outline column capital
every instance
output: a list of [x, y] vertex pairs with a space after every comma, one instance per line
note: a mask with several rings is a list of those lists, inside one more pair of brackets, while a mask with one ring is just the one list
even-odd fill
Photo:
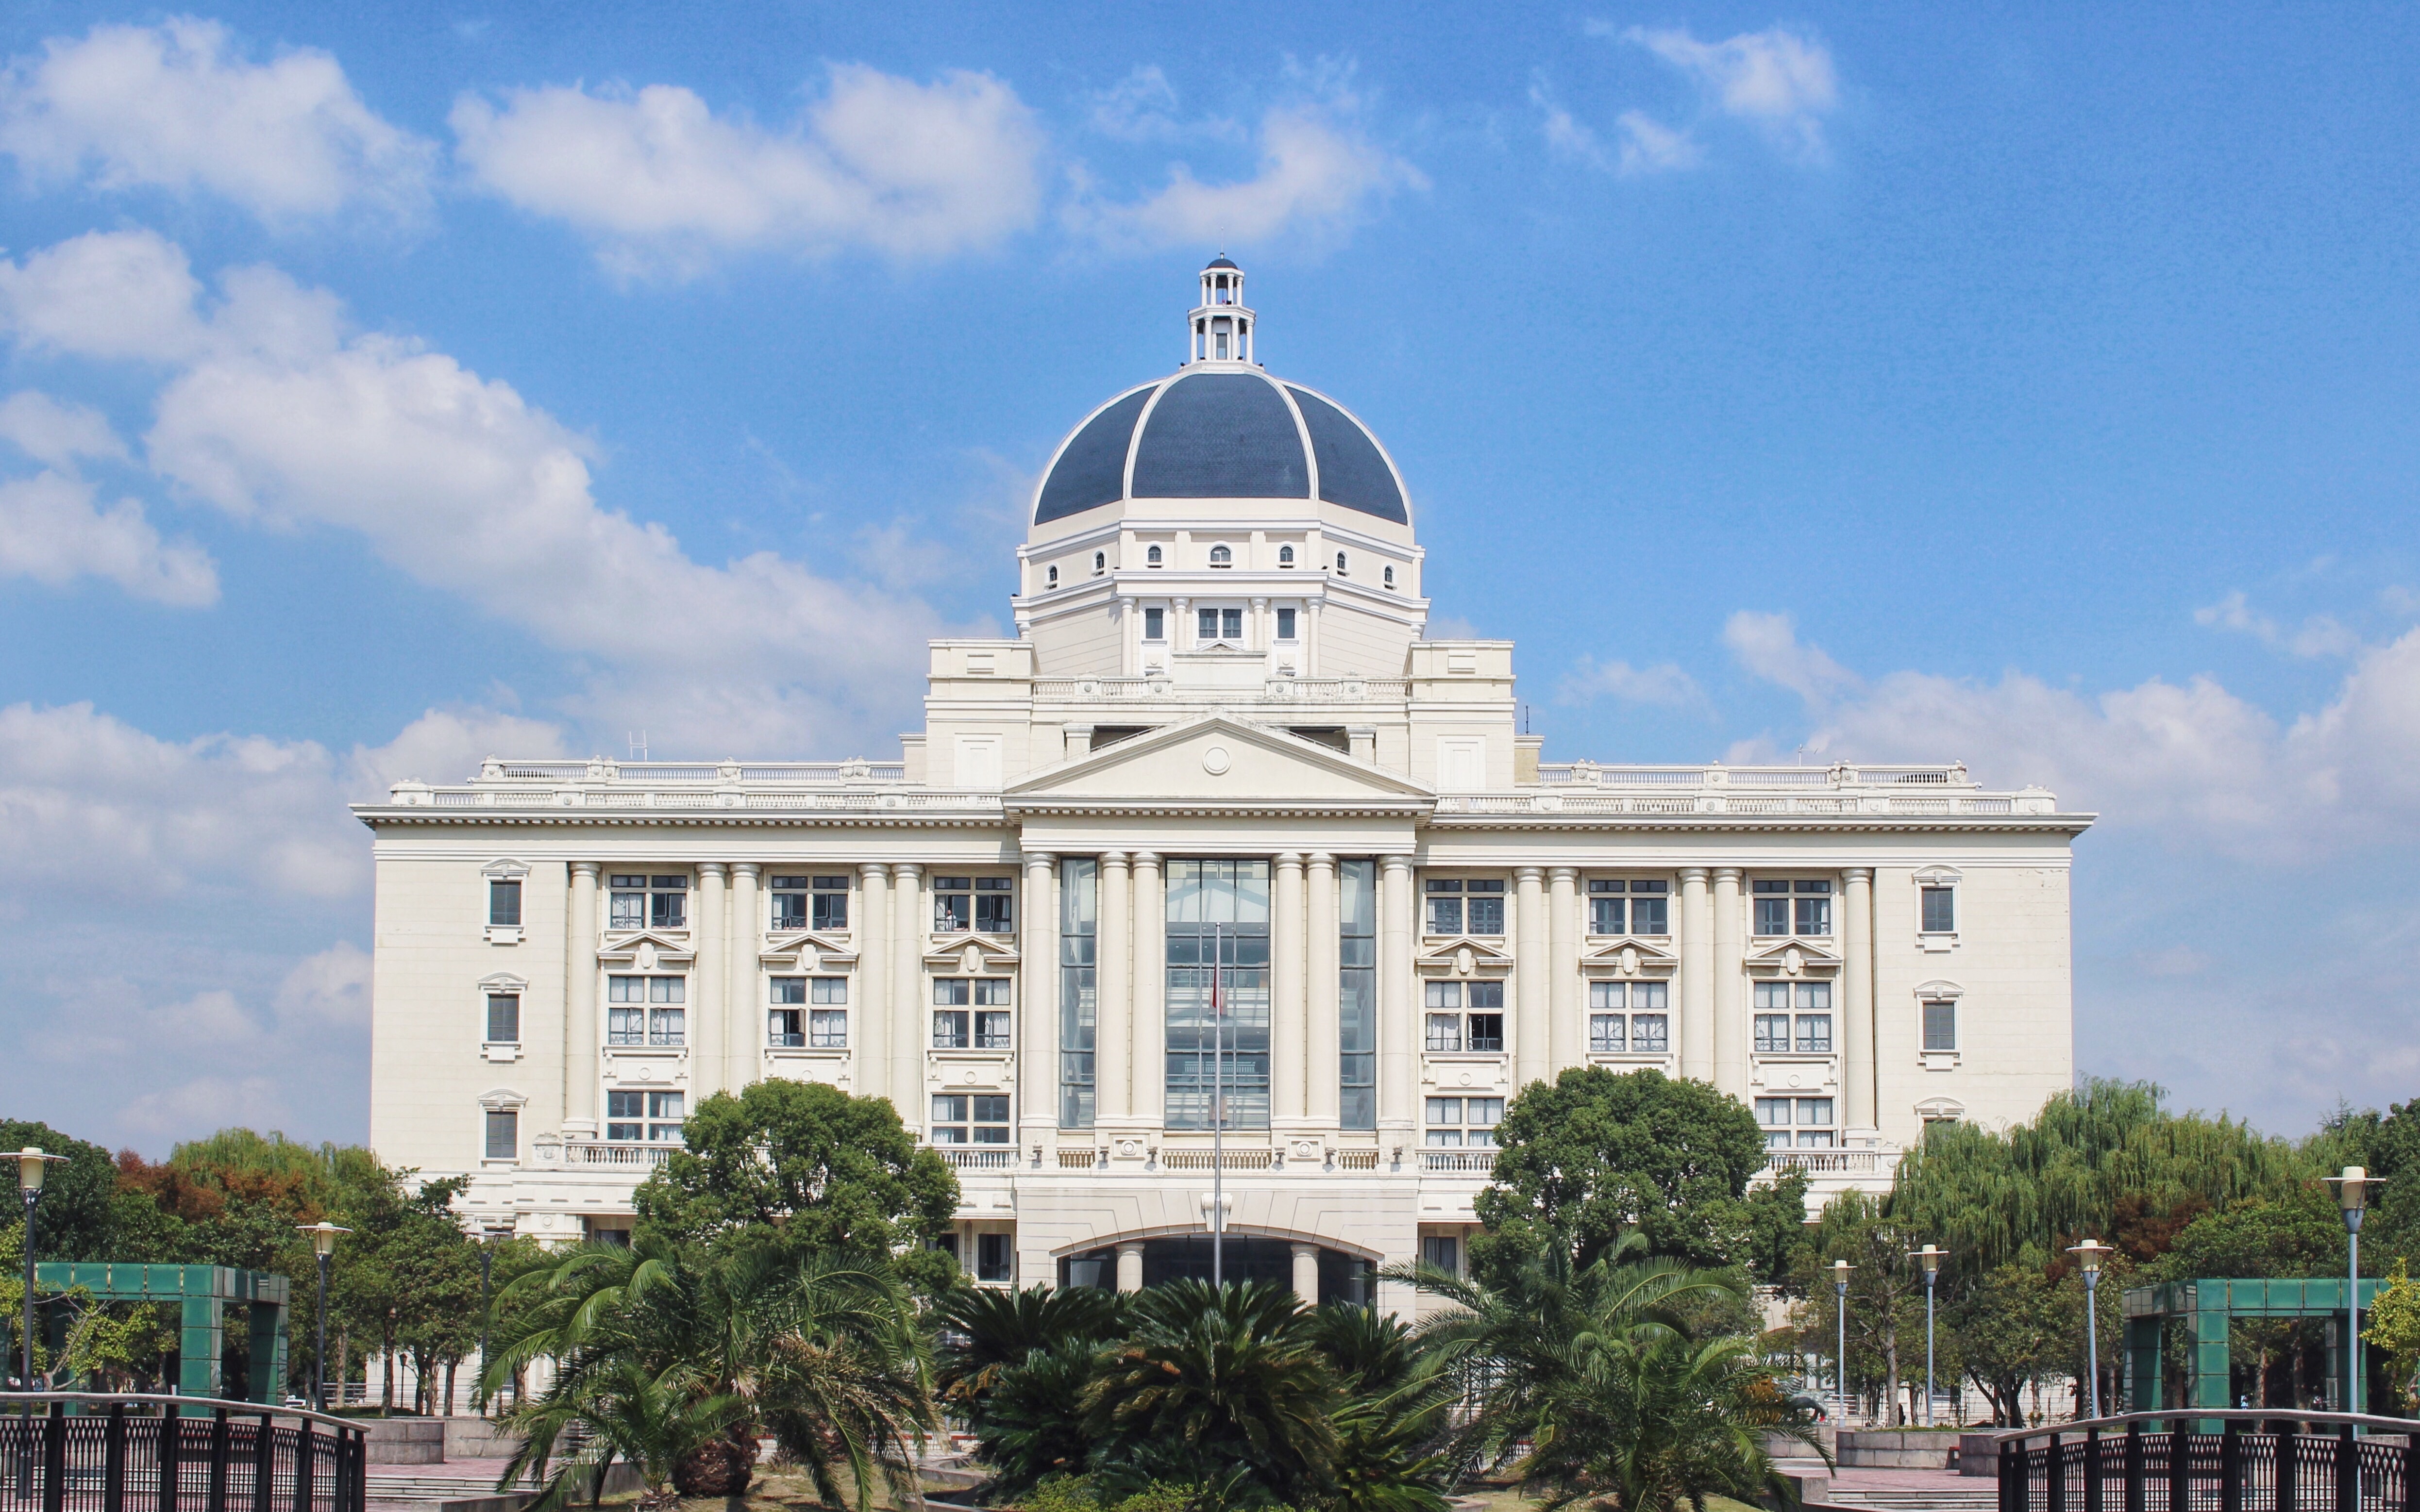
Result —
[[1129, 858], [1127, 853], [1117, 851], [1109, 851], [1099, 854], [1098, 862], [1104, 868], [1115, 868], [1124, 869], [1128, 864]]
[[1140, 1255], [1144, 1249], [1144, 1242], [1140, 1241], [1122, 1241], [1115, 1245], [1118, 1254], [1123, 1255]]
[[1313, 870], [1331, 869], [1336, 865], [1336, 858], [1331, 853], [1322, 852], [1311, 852], [1307, 857], [1307, 865]]
[[1874, 875], [1874, 869], [1867, 867], [1852, 867], [1844, 869], [1845, 880], [1852, 883], [1863, 882], [1870, 884]]
[[1037, 871], [1047, 872], [1055, 863], [1056, 856], [1051, 853], [1028, 851], [1022, 854], [1022, 865], [1029, 874]]
[[1267, 595], [1256, 595], [1251, 597], [1249, 601], [1252, 608], [1259, 609], [1265, 609], [1270, 601]]
[[1573, 866], [1556, 866], [1549, 869], [1549, 881], [1556, 886], [1562, 886], [1575, 884], [1578, 878], [1579, 869]]
[[728, 876], [728, 863], [706, 861], [696, 863], [697, 870], [701, 879], [711, 877], [719, 879]]
[[1679, 879], [1685, 885], [1693, 883], [1702, 885], [1708, 881], [1709, 872], [1707, 868], [1699, 866], [1679, 868]]
[[1295, 1258], [1316, 1257], [1319, 1248], [1316, 1244], [1300, 1242], [1292, 1242], [1289, 1246], [1291, 1256]]
[[1536, 884], [1544, 879], [1545, 870], [1543, 866], [1528, 865], [1515, 867], [1515, 882], [1522, 884]]
[[1157, 853], [1147, 851], [1139, 851], [1131, 854], [1130, 864], [1137, 869], [1154, 869], [1160, 865], [1162, 858]]
[[585, 877], [593, 880], [600, 874], [602, 863], [591, 860], [569, 862], [571, 875], [575, 877]]
[[763, 868], [761, 863], [750, 861], [729, 863], [731, 873], [735, 878], [743, 876], [752, 878], [762, 874]]
[[895, 879], [911, 883], [923, 874], [923, 863], [908, 861], [892, 863], [892, 873]]
[[858, 872], [861, 877], [868, 881], [887, 879], [890, 873], [889, 863], [877, 862], [862, 862], [858, 864]]
[[1298, 869], [1303, 865], [1304, 859], [1302, 854], [1289, 851], [1280, 853], [1273, 857], [1274, 864], [1281, 868], [1290, 869]]
[[1190, 604], [1190, 596], [1176, 596], [1171, 598], [1170, 602], [1174, 609], [1181, 611]]
[[1717, 884], [1727, 882], [1736, 885], [1744, 878], [1744, 869], [1739, 867], [1726, 866], [1713, 869], [1714, 879]]
[[1414, 857], [1407, 855], [1388, 855], [1381, 857], [1382, 866], [1387, 872], [1409, 871], [1414, 866]]

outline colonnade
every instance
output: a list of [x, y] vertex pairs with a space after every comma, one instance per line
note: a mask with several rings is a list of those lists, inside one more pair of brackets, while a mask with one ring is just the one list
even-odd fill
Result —
[[[1098, 854], [1094, 1131], [1099, 1141], [1156, 1134], [1164, 1126], [1165, 895], [1163, 856], [1149, 850]], [[1337, 1130], [1340, 1105], [1340, 858], [1326, 852], [1282, 852], [1271, 858], [1271, 1127], [1278, 1135], [1323, 1135]], [[860, 862], [850, 940], [858, 955], [850, 996], [853, 1092], [892, 1098], [910, 1129], [923, 1128], [930, 998], [922, 959], [931, 934], [923, 862]], [[762, 862], [697, 863], [688, 1011], [691, 1100], [742, 1087], [763, 1075], [767, 1001], [757, 956], [762, 944]], [[1578, 867], [1514, 867], [1506, 1034], [1515, 1088], [1588, 1060], [1583, 908]], [[1743, 868], [1680, 868], [1672, 1036], [1681, 1073], [1748, 1095], [1746, 944]], [[1061, 1122], [1061, 856], [1030, 851], [1020, 857], [1015, 1119], [1026, 1148], [1050, 1144]], [[1414, 1137], [1419, 1120], [1421, 1035], [1418, 872], [1411, 856], [1377, 857], [1377, 1125], [1382, 1139]], [[570, 862], [563, 1102], [569, 1136], [599, 1132], [600, 861]], [[1838, 935], [1823, 942], [1842, 955], [1838, 992], [1843, 1124], [1852, 1129], [1876, 1127], [1872, 872], [1846, 869]]]

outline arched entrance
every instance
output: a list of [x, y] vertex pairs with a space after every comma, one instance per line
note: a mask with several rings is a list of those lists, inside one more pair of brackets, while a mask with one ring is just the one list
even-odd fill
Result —
[[[1221, 1270], [1229, 1281], [1263, 1281], [1284, 1287], [1293, 1285], [1295, 1241], [1232, 1232], [1225, 1237]], [[1213, 1270], [1212, 1239], [1196, 1233], [1141, 1240], [1142, 1285], [1148, 1288], [1180, 1279], [1211, 1280]], [[1373, 1261], [1322, 1245], [1317, 1254], [1319, 1304], [1370, 1305], [1375, 1296]], [[1117, 1273], [1117, 1246], [1111, 1245], [1063, 1256], [1058, 1262], [1059, 1285], [1115, 1288]]]

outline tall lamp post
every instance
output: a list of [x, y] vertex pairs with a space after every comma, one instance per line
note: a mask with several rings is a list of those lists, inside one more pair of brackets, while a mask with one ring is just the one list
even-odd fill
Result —
[[2097, 1287], [2103, 1258], [2115, 1249], [2091, 1238], [2069, 1248], [2069, 1252], [2077, 1256], [2083, 1270], [2087, 1298], [2087, 1362], [2089, 1383], [2090, 1417], [2097, 1420], [2102, 1416], [2100, 1387], [2097, 1362]]
[[1933, 1423], [1935, 1290], [1939, 1267], [1947, 1252], [1929, 1242], [1918, 1251], [1908, 1253], [1919, 1260], [1923, 1266], [1927, 1301], [1927, 1355], [1924, 1423], [1929, 1428]]
[[2349, 1242], [2347, 1312], [2348, 1335], [2348, 1371], [2347, 1412], [2361, 1412], [2361, 1366], [2358, 1288], [2359, 1279], [2359, 1234], [2366, 1201], [2366, 1188], [2382, 1183], [2384, 1179], [2369, 1176], [2362, 1165], [2345, 1166], [2339, 1176], [2325, 1179], [2331, 1185], [2335, 1185]]
[[1836, 1293], [1836, 1422], [1844, 1425], [1846, 1420], [1846, 1364], [1845, 1333], [1846, 1304], [1850, 1273], [1855, 1267], [1844, 1259], [1838, 1259], [1831, 1266]]
[[66, 1156], [49, 1154], [30, 1145], [15, 1154], [24, 1217], [22, 1332], [23, 1352], [22, 1387], [28, 1393], [35, 1391], [34, 1351], [36, 1249], [36, 1212], [48, 1165], [66, 1160]]
[[352, 1231], [324, 1220], [315, 1225], [296, 1227], [311, 1236], [317, 1260], [318, 1283], [315, 1320], [316, 1336], [313, 1380], [313, 1406], [315, 1411], [325, 1412], [326, 1322], [327, 1296], [333, 1252], [337, 1236]]

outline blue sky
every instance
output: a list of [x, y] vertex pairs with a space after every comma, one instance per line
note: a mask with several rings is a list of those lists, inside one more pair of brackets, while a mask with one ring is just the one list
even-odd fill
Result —
[[1008, 8], [871, 8], [11, 7], [0, 29], [0, 911], [18, 943], [0, 1083], [8, 1108], [146, 1149], [237, 1119], [345, 1139], [365, 1134], [368, 846], [341, 806], [399, 777], [458, 778], [489, 750], [614, 752], [641, 727], [658, 756], [888, 754], [914, 718], [924, 636], [1003, 627], [1018, 516], [1038, 466], [1092, 404], [1175, 363], [1194, 268], [1222, 248], [1248, 266], [1270, 368], [1337, 393], [1388, 440], [1411, 486], [1439, 620], [1510, 639], [1550, 759], [1963, 759], [1991, 783], [2040, 782], [2105, 818], [2078, 850], [2077, 1059], [2297, 1133], [2331, 1107], [2420, 1095], [2412, 1011], [2395, 990], [2420, 910], [2420, 561], [2415, 561], [2414, 16], [2398, 8], [1468, 8], [1222, 7]]

